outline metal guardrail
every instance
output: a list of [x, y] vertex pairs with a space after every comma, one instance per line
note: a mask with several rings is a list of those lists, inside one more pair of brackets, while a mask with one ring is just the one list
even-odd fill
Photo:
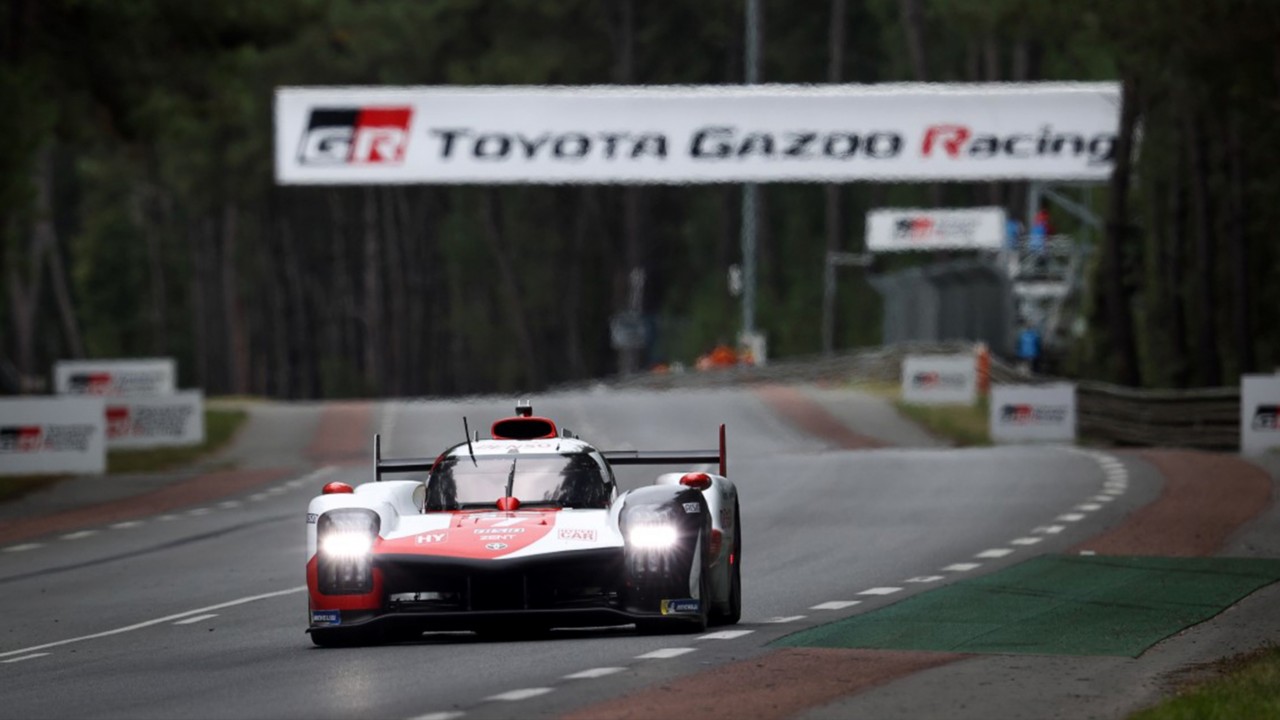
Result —
[[[1077, 382], [1078, 433], [1083, 438], [1122, 445], [1157, 446], [1217, 450], [1237, 450], [1239, 445], [1240, 390], [1235, 387], [1171, 390], [1134, 389], [1097, 382]], [[641, 374], [616, 377], [603, 382], [617, 389], [655, 390], [717, 388], [744, 384], [814, 382], [900, 382], [902, 359], [909, 354], [954, 354], [974, 352], [974, 344], [963, 341], [906, 343], [828, 356], [812, 356], [770, 362], [766, 367], [744, 366], [712, 370]], [[1036, 384], [1071, 381], [1061, 378], [1028, 374], [993, 356], [989, 369], [991, 383]], [[559, 389], [581, 388], [595, 383], [576, 383]]]

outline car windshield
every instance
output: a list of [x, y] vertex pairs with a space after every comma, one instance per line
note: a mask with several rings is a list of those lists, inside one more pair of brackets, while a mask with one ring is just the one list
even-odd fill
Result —
[[602, 462], [587, 453], [567, 454], [512, 454], [476, 456], [474, 460], [466, 454], [444, 457], [429, 476], [426, 510], [452, 510], [495, 506], [499, 498], [510, 495], [525, 505], [577, 508], [606, 508], [611, 498], [612, 485], [606, 481]]

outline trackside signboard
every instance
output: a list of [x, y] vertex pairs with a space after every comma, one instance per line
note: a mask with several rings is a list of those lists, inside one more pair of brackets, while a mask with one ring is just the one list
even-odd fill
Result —
[[104, 399], [99, 397], [44, 397], [0, 400], [0, 475], [59, 474], [63, 473], [104, 474], [106, 463], [104, 409]]
[[66, 395], [138, 396], [174, 393], [176, 384], [176, 362], [171, 358], [155, 359], [59, 361], [54, 365], [54, 389], [57, 394]]
[[1261, 455], [1269, 451], [1280, 449], [1280, 374], [1274, 375], [1244, 375], [1241, 379], [1241, 416], [1240, 420], [1241, 434], [1241, 453], [1245, 455]]
[[972, 355], [907, 355], [902, 362], [902, 397], [905, 402], [915, 404], [953, 404], [972, 405], [977, 399], [976, 361]]
[[275, 170], [279, 184], [532, 183], [663, 183], [993, 180], [1105, 180], [1111, 173], [1116, 148], [1120, 95], [1118, 83], [1040, 83], [1032, 84], [981, 84], [503, 87], [278, 87], [275, 99]]
[[111, 448], [145, 448], [167, 446], [197, 445], [204, 441], [205, 433], [202, 391], [183, 391], [170, 395], [138, 396], [106, 398], [105, 412], [107, 444]]
[[992, 385], [990, 399], [990, 435], [993, 442], [1000, 443], [1055, 442], [1072, 443], [1076, 437], [1076, 393], [1074, 384], [1059, 383], [1046, 385]]
[[1006, 215], [1003, 208], [989, 207], [965, 209], [879, 209], [868, 212], [866, 224], [866, 248], [872, 252], [899, 252], [903, 251], [949, 249], [999, 250], [1003, 247], [1006, 230]]

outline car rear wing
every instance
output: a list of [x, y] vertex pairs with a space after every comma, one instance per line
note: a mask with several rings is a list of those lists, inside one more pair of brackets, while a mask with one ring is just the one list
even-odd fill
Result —
[[381, 441], [380, 434], [374, 434], [373, 467], [376, 481], [381, 481], [383, 475], [417, 472], [428, 472], [435, 464], [438, 458], [405, 458], [383, 459], [381, 455]]
[[725, 425], [721, 424], [719, 428], [719, 450], [663, 451], [649, 451], [629, 450], [601, 451], [604, 458], [612, 465], [663, 465], [718, 462], [720, 476], [727, 476], [727, 459]]

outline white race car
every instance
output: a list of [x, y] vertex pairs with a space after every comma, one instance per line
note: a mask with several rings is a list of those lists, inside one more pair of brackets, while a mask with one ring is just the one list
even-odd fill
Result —
[[[741, 531], [737, 490], [726, 477], [725, 434], [721, 424], [719, 451], [600, 451], [519, 403], [516, 416], [492, 423], [492, 440], [471, 437], [435, 458], [383, 459], [375, 436], [375, 481], [353, 487], [332, 482], [308, 505], [307, 536], [310, 637], [319, 646], [361, 645], [417, 636], [429, 630], [521, 631], [535, 629], [635, 624], [642, 632], [701, 631], [710, 623], [736, 624], [741, 614]], [[718, 463], [718, 472], [691, 471], [660, 474], [654, 484], [619, 494], [612, 465], [695, 465]], [[419, 480], [382, 480], [384, 474], [426, 474]]]

